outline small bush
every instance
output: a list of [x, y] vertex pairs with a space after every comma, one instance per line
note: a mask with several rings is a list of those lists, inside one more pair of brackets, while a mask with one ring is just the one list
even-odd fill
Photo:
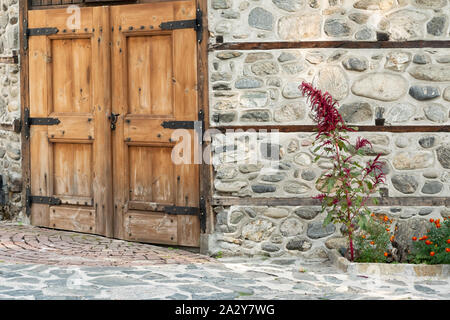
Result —
[[373, 214], [372, 214], [370, 219], [358, 233], [356, 238], [357, 262], [388, 262], [392, 260], [390, 252], [392, 248], [391, 243], [393, 239], [390, 228], [392, 221], [388, 217], [384, 215], [377, 217]]
[[421, 236], [419, 235], [413, 237], [413, 249], [410, 255], [412, 263], [441, 264], [450, 264], [450, 219], [446, 218], [445, 217], [441, 225], [441, 219], [430, 219], [430, 228], [426, 235]]

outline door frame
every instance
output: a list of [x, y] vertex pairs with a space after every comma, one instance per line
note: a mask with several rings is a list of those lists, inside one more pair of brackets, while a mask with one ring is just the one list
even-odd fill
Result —
[[[24, 46], [27, 35], [26, 31], [28, 23], [28, 12], [31, 7], [31, 0], [19, 0], [19, 41], [20, 45], [19, 54], [20, 76], [20, 102], [21, 120], [22, 126], [21, 130], [22, 178], [22, 208], [26, 208], [27, 189], [32, 185], [30, 180], [31, 174], [30, 140], [26, 138], [26, 131], [23, 125], [24, 121], [25, 109], [30, 105], [29, 94], [29, 74], [28, 49]], [[208, 49], [208, 41], [209, 35], [208, 31], [207, 8], [207, 0], [195, 0], [196, 6], [203, 12], [202, 19], [203, 24], [202, 41], [197, 43], [197, 58], [198, 110], [203, 111], [204, 117], [204, 129], [206, 130], [210, 127], [209, 116]], [[199, 168], [199, 201], [204, 201], [206, 210], [206, 229], [204, 233], [201, 229], [200, 238], [200, 252], [206, 254], [208, 250], [208, 235], [214, 231], [214, 216], [212, 208], [212, 166], [202, 161]], [[202, 146], [204, 152], [206, 148], [209, 150], [209, 142], [204, 142]], [[117, 3], [111, 2], [103, 2], [98, 5], [117, 5]], [[64, 8], [71, 4], [65, 5], [52, 6], [55, 8]], [[158, 2], [161, 0], [145, 0], [140, 2]], [[46, 6], [45, 9], [51, 9], [52, 7]]]

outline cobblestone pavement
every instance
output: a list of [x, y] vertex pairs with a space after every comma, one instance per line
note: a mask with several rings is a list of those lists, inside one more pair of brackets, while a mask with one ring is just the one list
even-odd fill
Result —
[[108, 239], [101, 237], [10, 224], [0, 223], [0, 299], [182, 299], [213, 299], [217, 300], [232, 299], [240, 300], [313, 299], [450, 299], [450, 283], [448, 279], [382, 278], [361, 274], [351, 275], [340, 272], [327, 261], [302, 261], [297, 258], [260, 259], [234, 258], [213, 259], [183, 250]]

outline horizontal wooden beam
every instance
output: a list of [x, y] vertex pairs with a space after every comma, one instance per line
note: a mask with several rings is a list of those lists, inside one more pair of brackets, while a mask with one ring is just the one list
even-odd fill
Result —
[[[409, 125], [401, 126], [366, 126], [354, 126], [358, 128], [357, 132], [388, 132], [403, 133], [426, 132], [450, 132], [450, 125], [440, 126], [432, 126], [426, 125], [418, 126], [420, 125], [414, 126]], [[316, 125], [253, 125], [243, 126], [237, 125], [235, 126], [223, 126], [211, 127], [211, 129], [216, 129], [222, 132], [227, 132], [227, 130], [234, 131], [240, 130], [245, 131], [254, 130], [256, 131], [267, 130], [268, 133], [272, 130], [276, 130], [280, 132], [312, 132], [316, 129]]]
[[335, 48], [358, 49], [371, 49], [414, 48], [450, 48], [450, 41], [434, 40], [418, 40], [416, 41], [306, 41], [290, 42], [286, 41], [276, 42], [230, 42], [213, 44], [209, 45], [209, 51], [224, 50], [263, 50], [286, 49], [298, 49], [321, 48]]
[[[320, 206], [321, 204], [319, 200], [310, 198], [301, 198], [297, 197], [287, 198], [249, 198], [245, 197], [241, 198], [235, 197], [215, 197], [212, 201], [212, 205], [217, 206], [230, 206], [234, 205], [249, 206]], [[378, 203], [376, 206], [450, 206], [450, 197], [377, 197]], [[375, 206], [370, 202], [369, 206]]]

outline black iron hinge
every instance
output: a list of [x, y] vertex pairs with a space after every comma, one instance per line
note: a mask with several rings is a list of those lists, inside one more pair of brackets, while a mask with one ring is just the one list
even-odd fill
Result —
[[203, 233], [206, 231], [206, 202], [203, 196], [200, 199], [199, 207], [195, 207], [171, 206], [165, 206], [163, 210], [165, 212], [164, 213], [176, 215], [194, 215], [199, 216], [200, 222], [200, 226]]
[[170, 21], [161, 23], [159, 27], [163, 30], [188, 29], [186, 28], [192, 28], [196, 31], [197, 37], [197, 41], [200, 42], [202, 41], [203, 24], [202, 21], [202, 11], [198, 8], [197, 7], [196, 14], [196, 19], [188, 20]]
[[168, 129], [193, 129], [197, 132], [197, 136], [199, 140], [199, 144], [202, 145], [203, 141], [204, 131], [205, 131], [204, 126], [204, 114], [203, 110], [200, 110], [198, 114], [198, 120], [196, 121], [163, 121], [161, 124], [162, 127]]
[[23, 126], [25, 131], [25, 135], [26, 139], [29, 139], [30, 135], [30, 126], [33, 125], [56, 125], [60, 123], [60, 120], [57, 118], [47, 118], [33, 117], [35, 118], [30, 117], [30, 112], [28, 108], [24, 108], [24, 117]]
[[36, 36], [51, 35], [59, 33], [59, 29], [54, 27], [34, 28], [30, 28], [26, 27], [28, 26], [27, 22], [25, 22], [24, 27], [24, 35], [23, 33], [24, 39], [24, 49], [27, 50], [28, 48], [28, 38], [31, 36]]
[[61, 199], [53, 197], [43, 196], [35, 196], [31, 195], [31, 189], [28, 187], [26, 190], [26, 200], [25, 198], [26, 204], [26, 212], [27, 216], [30, 216], [31, 212], [31, 205], [34, 203], [44, 204], [53, 205], [60, 205], [61, 203]]

